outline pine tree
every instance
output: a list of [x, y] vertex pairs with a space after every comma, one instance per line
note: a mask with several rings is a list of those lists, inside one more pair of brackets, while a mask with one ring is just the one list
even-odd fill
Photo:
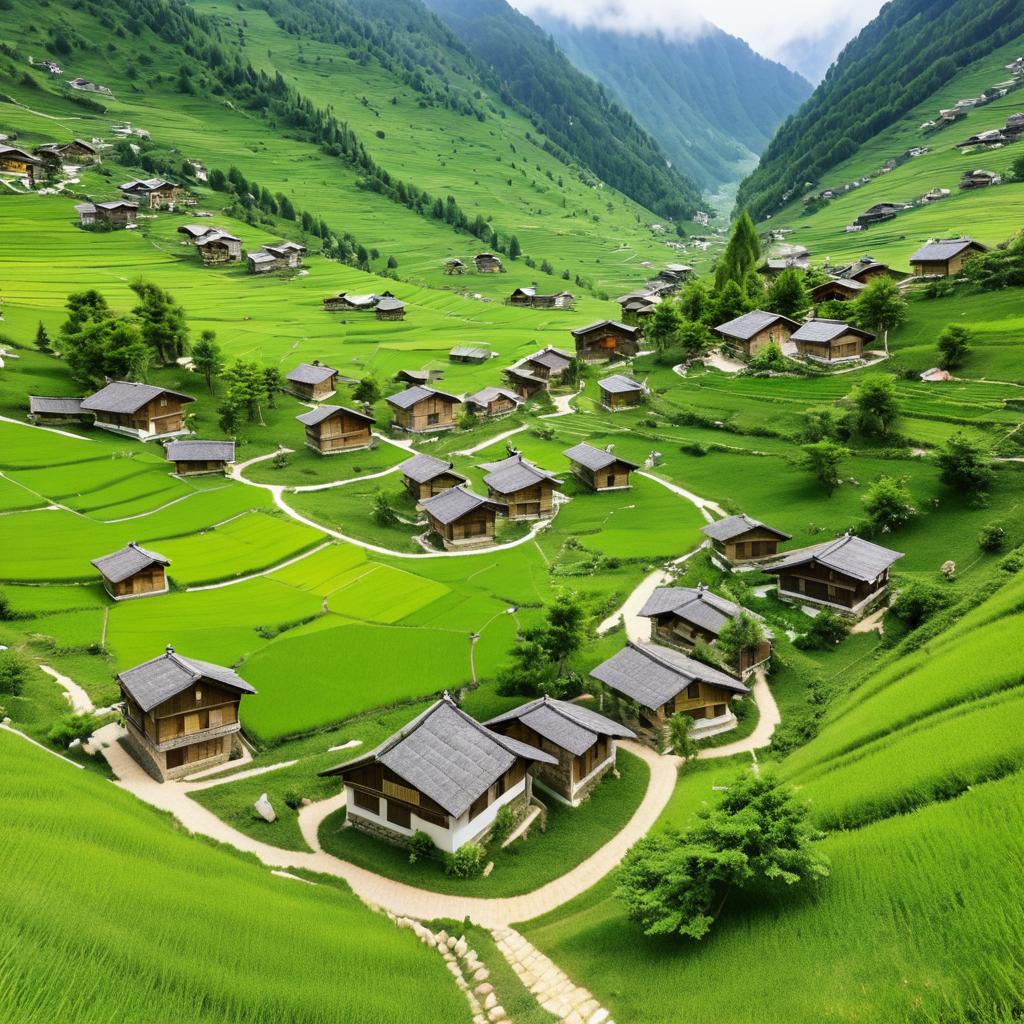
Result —
[[40, 320], [35, 337], [35, 346], [42, 352], [47, 352], [51, 351], [51, 340], [43, 323]]
[[736, 220], [729, 240], [716, 269], [715, 290], [720, 291], [728, 281], [742, 282], [749, 271], [756, 269], [761, 257], [760, 241], [755, 227], [748, 213], [744, 210]]
[[210, 330], [204, 330], [200, 336], [200, 340], [192, 346], [192, 360], [197, 371], [203, 374], [209, 391], [213, 393], [213, 378], [223, 370], [224, 363], [220, 347], [215, 340], [215, 333]]

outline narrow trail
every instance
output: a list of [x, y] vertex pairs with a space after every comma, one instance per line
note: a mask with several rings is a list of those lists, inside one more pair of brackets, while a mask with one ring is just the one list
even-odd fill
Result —
[[292, 565], [302, 561], [333, 545], [333, 541], [325, 541], [315, 547], [289, 559], [260, 571], [243, 576], [215, 583], [186, 587], [185, 592], [190, 593], [221, 589], [239, 584], [270, 575]]
[[64, 692], [73, 712], [79, 714], [86, 714], [95, 711], [94, 703], [88, 694], [82, 687], [67, 676], [46, 664], [39, 663], [39, 669], [54, 679]]
[[736, 754], [754, 751], [768, 746], [776, 728], [781, 722], [781, 715], [769, 686], [763, 667], [755, 670], [755, 682], [752, 688], [752, 695], [759, 711], [759, 720], [755, 729], [748, 737], [723, 746], [702, 749], [698, 754], [698, 759], [711, 759], [731, 757]]
[[719, 504], [699, 496], [665, 479], [645, 470], [639, 470], [638, 474], [687, 499], [699, 509], [709, 523], [713, 521], [713, 513], [723, 517], [727, 514]]

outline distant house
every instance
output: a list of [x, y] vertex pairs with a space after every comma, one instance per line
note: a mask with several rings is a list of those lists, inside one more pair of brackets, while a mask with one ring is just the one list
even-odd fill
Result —
[[630, 357], [636, 355], [639, 350], [640, 333], [638, 328], [617, 321], [603, 320], [572, 331], [575, 342], [577, 358], [589, 361]]
[[558, 348], [549, 346], [524, 358], [515, 364], [517, 368], [524, 369], [531, 374], [544, 380], [560, 379], [573, 360], [572, 355]]
[[130, 541], [125, 547], [114, 553], [92, 560], [91, 564], [100, 572], [105, 590], [116, 601], [166, 593], [169, 588], [165, 570], [170, 563], [167, 558]]
[[453, 852], [469, 842], [483, 842], [490, 833], [499, 809], [508, 806], [513, 812], [525, 810], [532, 798], [532, 765], [556, 763], [553, 756], [517, 740], [491, 731], [465, 713], [446, 695], [371, 752], [319, 774], [341, 778], [346, 798], [346, 825], [380, 839], [402, 845], [416, 832], [425, 832], [442, 851]]
[[932, 383], [939, 382], [947, 382], [952, 379], [952, 375], [949, 371], [937, 367], [933, 367], [923, 372], [919, 375], [919, 379], [924, 382]]
[[641, 323], [654, 313], [658, 304], [661, 300], [661, 296], [646, 290], [626, 294], [616, 299], [621, 309], [622, 322], [635, 326]]
[[420, 504], [427, 516], [431, 528], [441, 539], [446, 550], [456, 550], [491, 545], [494, 541], [497, 514], [505, 510], [498, 503], [475, 493], [462, 483], [429, 498], [421, 500]]
[[393, 424], [396, 428], [415, 433], [435, 432], [454, 428], [456, 411], [461, 402], [459, 397], [425, 386], [415, 385], [402, 392], [388, 397], [387, 401], [393, 411]]
[[798, 354], [806, 359], [821, 363], [830, 364], [863, 358], [864, 345], [876, 339], [873, 333], [852, 326], [844, 321], [819, 318], [813, 318], [802, 325], [791, 336], [791, 341], [796, 343]]
[[382, 297], [375, 308], [375, 316], [378, 321], [399, 321], [404, 320], [406, 307], [404, 302], [393, 297]]
[[256, 690], [229, 668], [178, 655], [169, 644], [164, 654], [118, 675], [122, 699], [127, 740], [132, 753], [148, 772], [161, 782], [208, 768], [227, 761], [238, 742], [240, 701], [244, 695], [256, 694]]
[[134, 179], [119, 186], [124, 198], [132, 200], [142, 207], [152, 210], [164, 208], [173, 209], [185, 202], [187, 195], [186, 190], [178, 184], [159, 178]]
[[86, 164], [98, 164], [102, 163], [99, 150], [90, 143], [80, 139], [75, 139], [67, 143], [52, 143], [44, 144], [35, 148], [33, 153], [46, 163], [55, 163], [59, 166], [68, 163], [81, 165]]
[[799, 323], [783, 315], [759, 310], [753, 310], [718, 326], [714, 330], [722, 340], [722, 346], [728, 353], [746, 361], [757, 355], [771, 344], [775, 344], [781, 350], [782, 346], [789, 341], [793, 332], [799, 328]]
[[499, 387], [487, 387], [464, 397], [464, 404], [467, 411], [484, 418], [491, 419], [506, 415], [516, 411], [525, 400], [518, 394], [511, 390]]
[[481, 364], [490, 359], [492, 354], [490, 348], [481, 346], [463, 345], [454, 347], [449, 352], [449, 361], [456, 363]]
[[745, 514], [739, 513], [708, 524], [700, 531], [711, 541], [713, 549], [730, 564], [737, 565], [775, 556], [780, 543], [790, 539], [790, 535], [767, 525]]
[[[663, 587], [654, 591], [638, 614], [652, 620], [653, 640], [690, 652], [698, 642], [714, 647], [724, 627], [745, 613], [756, 619], [760, 618], [742, 607], [710, 591], [701, 583], [697, 588]], [[772, 651], [772, 633], [760, 622], [765, 639], [758, 647], [741, 652], [738, 664], [732, 667], [743, 679], [757, 667], [768, 661]]]
[[395, 381], [407, 383], [413, 385], [424, 385], [443, 378], [443, 370], [407, 370], [403, 369], [398, 371], [394, 377]]
[[336, 369], [323, 365], [315, 360], [311, 363], [301, 363], [286, 375], [286, 389], [299, 398], [306, 401], [321, 401], [333, 395], [336, 391], [339, 373]]
[[581, 443], [562, 452], [570, 461], [574, 475], [590, 488], [596, 491], [618, 490], [630, 487], [630, 472], [639, 469], [638, 465], [618, 457], [608, 450], [594, 447], [586, 443]]
[[582, 705], [559, 700], [545, 695], [486, 722], [487, 727], [500, 734], [527, 744], [557, 759], [557, 764], [538, 763], [534, 768], [535, 782], [572, 806], [577, 806], [616, 764], [616, 739], [635, 739], [632, 730]]
[[981, 169], [966, 172], [962, 177], [958, 187], [962, 190], [971, 190], [988, 187], [1000, 184], [1003, 178], [998, 173]]
[[628, 642], [627, 646], [592, 670], [590, 675], [638, 708], [640, 719], [656, 729], [662, 728], [673, 714], [687, 715], [695, 721], [690, 736], [698, 740], [734, 728], [738, 721], [730, 707], [732, 698], [749, 694], [748, 686], [732, 676], [669, 648], [654, 644]]
[[167, 443], [164, 447], [167, 460], [174, 463], [177, 476], [224, 473], [235, 460], [235, 443], [231, 441], [201, 440], [179, 440]]
[[906, 275], [895, 271], [886, 264], [878, 261], [869, 256], [864, 256], [853, 263], [836, 269], [833, 273], [836, 278], [848, 281], [854, 281], [864, 284], [878, 277], [888, 277], [901, 281]]
[[805, 271], [810, 267], [810, 253], [805, 247], [792, 247], [789, 251], [779, 256], [766, 259], [758, 269], [769, 276], [774, 277], [789, 269]]
[[906, 204], [890, 202], [881, 202], [874, 205], [856, 218], [855, 223], [865, 227], [895, 218], [899, 213], [908, 208]]
[[43, 167], [43, 161], [19, 148], [0, 144], [0, 173], [14, 174], [28, 179], [31, 186], [35, 184], [37, 169]]
[[503, 272], [503, 265], [501, 259], [495, 254], [488, 252], [484, 252], [477, 254], [474, 258], [474, 265], [477, 273], [498, 273]]
[[816, 305], [829, 301], [850, 301], [858, 298], [861, 292], [867, 287], [866, 283], [856, 280], [839, 277], [832, 277], [827, 281], [812, 288], [810, 293], [812, 301]]
[[988, 252], [988, 247], [967, 237], [957, 239], [937, 240], [929, 242], [916, 251], [910, 258], [912, 273], [915, 277], [939, 277], [954, 276], [960, 273], [966, 260], [976, 253]]
[[84, 424], [93, 422], [93, 414], [81, 408], [83, 399], [75, 397], [59, 397], [29, 396], [29, 411], [28, 418], [31, 422], [39, 424], [53, 424], [57, 423], [74, 424]]
[[374, 293], [360, 294], [342, 292], [337, 295], [326, 298], [322, 302], [326, 311], [371, 312], [375, 310], [383, 298], [392, 297], [390, 292], [378, 295]]
[[658, 279], [672, 286], [673, 290], [686, 281], [693, 273], [693, 268], [688, 265], [676, 263], [669, 263], [659, 272]]
[[215, 265], [241, 261], [241, 239], [227, 232], [209, 225], [185, 224], [176, 229], [197, 248], [205, 265]]
[[466, 273], [466, 267], [463, 261], [457, 258], [450, 258], [444, 262], [444, 272], [449, 275], [460, 275]]
[[539, 468], [517, 453], [503, 460], [480, 465], [487, 473], [483, 480], [488, 490], [488, 496], [504, 505], [504, 514], [511, 520], [525, 519], [548, 518], [554, 514], [554, 491], [561, 489], [563, 483], [553, 475]]
[[75, 205], [75, 211], [79, 217], [79, 222], [82, 227], [88, 227], [98, 224], [108, 224], [113, 228], [125, 228], [136, 223], [138, 207], [135, 203], [125, 200], [116, 200], [99, 203], [86, 202]]
[[69, 87], [78, 91], [93, 92], [105, 95], [112, 95], [111, 90], [105, 86], [81, 77], [77, 77], [68, 81]]
[[1011, 140], [999, 129], [992, 129], [983, 131], [971, 136], [962, 142], [957, 144], [957, 148], [964, 148], [977, 145], [990, 146], [1000, 146], [1005, 144]]
[[858, 615], [883, 596], [888, 587], [890, 568], [903, 554], [847, 534], [837, 539], [794, 552], [776, 563], [764, 567], [763, 571], [778, 578], [778, 595], [782, 600], [828, 607], [847, 615]]
[[373, 443], [372, 428], [375, 420], [371, 415], [348, 408], [332, 405], [323, 405], [296, 416], [297, 420], [305, 426], [306, 446], [323, 455], [330, 455], [369, 447]]
[[454, 471], [452, 462], [436, 458], [428, 454], [421, 453], [414, 456], [399, 465], [398, 469], [402, 473], [406, 489], [417, 503], [441, 493], [467, 481], [466, 477]]
[[531, 398], [539, 392], [548, 390], [549, 384], [547, 377], [537, 375], [525, 367], [517, 365], [507, 368], [503, 371], [511, 386], [519, 396], [525, 400]]
[[153, 385], [114, 380], [82, 401], [80, 409], [94, 413], [96, 426], [145, 441], [185, 432], [183, 405], [194, 401], [193, 397]]
[[647, 386], [627, 376], [620, 374], [614, 374], [599, 380], [598, 384], [601, 397], [601, 404], [610, 411], [620, 411], [635, 407], [642, 404], [646, 400], [648, 392]]
[[264, 245], [261, 249], [247, 254], [248, 269], [250, 273], [259, 274], [269, 273], [284, 269], [295, 269], [301, 265], [301, 259], [307, 248], [295, 242], [286, 241], [276, 245]]
[[563, 291], [552, 294], [538, 294], [536, 287], [521, 287], [514, 290], [507, 300], [508, 304], [521, 307], [548, 309], [573, 309], [575, 304], [575, 297], [571, 292]]

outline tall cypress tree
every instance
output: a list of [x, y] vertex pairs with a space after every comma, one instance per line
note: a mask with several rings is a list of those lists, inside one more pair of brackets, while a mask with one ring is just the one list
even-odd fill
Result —
[[760, 243], [755, 226], [748, 213], [744, 209], [736, 221], [725, 249], [716, 269], [715, 286], [716, 291], [721, 289], [730, 279], [741, 285], [745, 276], [749, 271], [756, 269], [761, 257]]

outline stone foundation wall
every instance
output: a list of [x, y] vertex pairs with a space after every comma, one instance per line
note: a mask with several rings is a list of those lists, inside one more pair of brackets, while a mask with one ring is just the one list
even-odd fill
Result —
[[607, 773], [615, 768], [615, 757], [613, 756], [603, 767], [595, 771], [592, 776], [581, 785], [576, 791], [574, 795], [574, 802], [580, 802], [587, 798], [590, 794], [599, 784]]

